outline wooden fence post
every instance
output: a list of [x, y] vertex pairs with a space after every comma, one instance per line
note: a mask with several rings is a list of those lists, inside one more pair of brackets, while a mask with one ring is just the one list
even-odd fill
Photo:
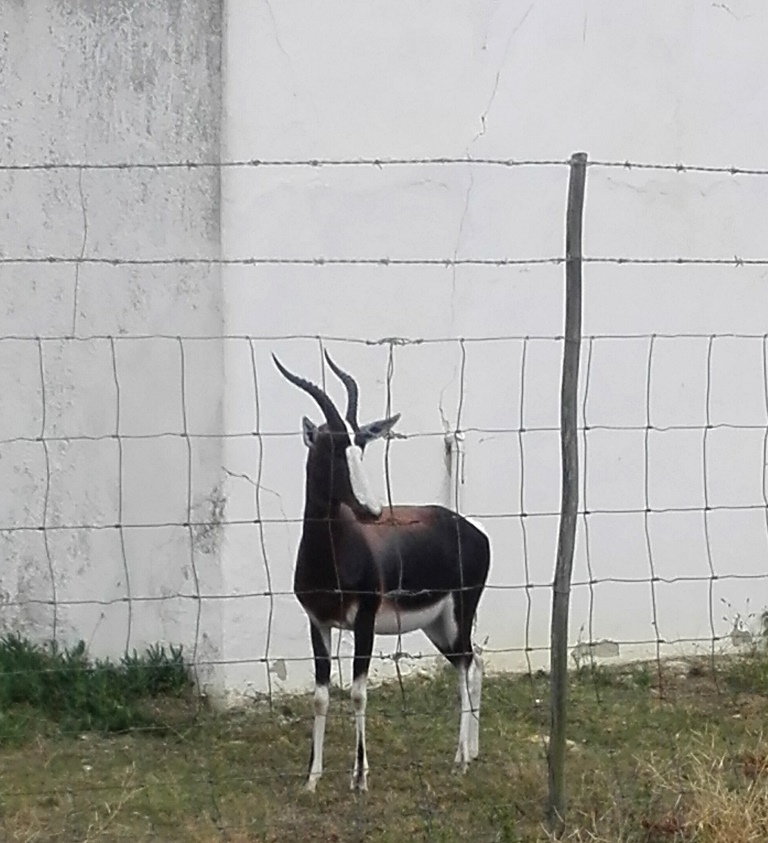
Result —
[[553, 586], [551, 626], [551, 723], [548, 750], [548, 771], [549, 789], [547, 815], [550, 830], [559, 836], [564, 831], [566, 806], [565, 774], [569, 604], [578, 506], [577, 400], [581, 335], [582, 287], [582, 227], [587, 161], [587, 153], [575, 153], [571, 157], [566, 223], [566, 250], [565, 269], [566, 285], [565, 322], [561, 390], [561, 430], [562, 494], [556, 565]]

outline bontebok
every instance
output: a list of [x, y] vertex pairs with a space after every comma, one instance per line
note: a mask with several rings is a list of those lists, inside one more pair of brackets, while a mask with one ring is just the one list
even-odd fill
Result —
[[314, 723], [307, 789], [313, 791], [322, 773], [324, 733], [329, 702], [331, 628], [350, 629], [354, 634], [353, 680], [351, 694], [356, 722], [356, 748], [351, 787], [366, 790], [368, 769], [365, 738], [366, 683], [375, 634], [398, 634], [421, 629], [458, 671], [461, 703], [459, 738], [455, 762], [464, 770], [478, 754], [482, 664], [472, 647], [471, 628], [489, 570], [490, 554], [488, 538], [477, 526], [458, 514], [438, 505], [384, 507], [373, 496], [363, 468], [362, 453], [367, 443], [388, 433], [399, 418], [399, 414], [359, 427], [357, 420], [358, 387], [353, 378], [337, 367], [326, 354], [330, 367], [346, 386], [348, 402], [345, 420], [322, 388], [287, 371], [275, 357], [275, 363], [284, 377], [315, 399], [326, 419], [320, 427], [303, 418], [303, 439], [308, 449], [303, 529], [295, 571], [294, 592], [308, 615], [315, 663]]

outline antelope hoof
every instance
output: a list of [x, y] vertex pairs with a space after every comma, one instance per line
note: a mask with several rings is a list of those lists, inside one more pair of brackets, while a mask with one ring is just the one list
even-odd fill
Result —
[[317, 776], [310, 776], [307, 780], [304, 786], [305, 792], [314, 794], [316, 791], [317, 784], [319, 777]]
[[352, 776], [350, 783], [350, 791], [365, 792], [368, 792], [367, 776], [367, 772], [360, 772], [355, 771]]
[[454, 759], [454, 773], [459, 774], [465, 774], [468, 772], [470, 759], [459, 752]]

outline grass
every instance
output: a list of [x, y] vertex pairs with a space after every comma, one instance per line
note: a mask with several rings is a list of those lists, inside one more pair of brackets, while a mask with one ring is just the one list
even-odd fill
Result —
[[65, 733], [84, 731], [119, 732], [135, 727], [158, 726], [145, 704], [148, 699], [178, 695], [191, 688], [189, 674], [179, 648], [152, 647], [143, 654], [126, 654], [117, 665], [109, 661], [88, 660], [83, 642], [70, 649], [36, 645], [13, 634], [0, 638], [0, 745], [26, 740], [38, 733], [42, 725], [45, 733], [55, 724]]
[[[31, 662], [34, 655], [18, 643], [0, 649], [0, 721], [21, 721], [0, 746], [0, 840], [22, 843], [57, 841], [158, 841], [162, 843], [321, 841], [473, 841], [499, 843], [548, 840], [542, 821], [547, 778], [543, 739], [548, 725], [548, 680], [546, 675], [485, 678], [480, 758], [465, 777], [451, 772], [459, 714], [453, 673], [370, 690], [368, 733], [371, 792], [356, 796], [348, 790], [354, 731], [347, 695], [334, 690], [326, 744], [326, 772], [314, 797], [301, 790], [308, 755], [312, 708], [310, 695], [255, 702], [247, 712], [215, 713], [190, 694], [180, 654], [134, 656], [118, 665], [90, 665], [83, 655], [35, 651], [34, 658], [51, 659], [43, 680], [49, 693], [23, 687], [7, 666]], [[762, 732], [768, 710], [768, 658], [759, 652], [712, 664], [636, 665], [621, 668], [585, 667], [571, 675], [568, 766], [569, 806], [566, 840], [582, 843], [738, 843], [768, 839], [768, 743]], [[128, 727], [112, 716], [116, 704], [127, 709]]]

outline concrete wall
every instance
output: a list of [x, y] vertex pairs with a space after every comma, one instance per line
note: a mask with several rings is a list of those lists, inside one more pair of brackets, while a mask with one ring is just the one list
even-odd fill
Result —
[[[287, 263], [190, 266], [0, 264], [3, 299], [0, 334], [25, 338], [0, 341], [0, 494], [5, 627], [52, 636], [52, 582], [58, 599], [57, 636], [84, 637], [99, 654], [158, 640], [185, 644], [205, 666], [201, 680], [231, 694], [306, 687], [311, 675], [306, 622], [290, 592], [303, 495], [301, 416], [317, 410], [273, 370], [271, 351], [305, 376], [321, 381], [321, 343], [361, 379], [361, 416], [378, 418], [390, 397], [403, 418], [388, 461], [394, 497], [414, 502], [452, 499], [443, 432], [466, 430], [460, 508], [485, 518], [495, 549], [491, 585], [481, 605], [477, 636], [496, 668], [506, 668], [545, 663], [559, 499], [558, 396], [563, 273], [560, 266], [320, 265], [291, 262], [316, 258], [528, 258], [561, 255], [567, 168], [413, 164], [394, 167], [247, 166], [230, 168], [0, 171], [5, 208], [0, 234], [5, 255], [273, 258]], [[190, 0], [158, 7], [147, 2], [28, 2], [5, 3], [1, 11], [3, 88], [14, 92], [0, 103], [3, 161], [307, 160], [442, 156], [562, 160], [582, 148], [595, 159], [765, 166], [764, 49], [768, 13], [760, 3], [640, 3], [396, 2], [384, 4]], [[599, 265], [585, 273], [585, 332], [595, 336], [587, 381], [586, 505], [593, 510], [755, 505], [764, 502], [765, 375], [761, 339], [669, 339], [654, 340], [650, 413], [655, 427], [688, 425], [690, 429], [646, 434], [649, 339], [608, 339], [616, 334], [764, 333], [768, 299], [764, 266]], [[711, 574], [762, 575], [768, 543], [763, 509], [710, 511], [670, 514], [641, 514], [596, 514], [580, 524], [575, 579], [602, 581], [574, 591], [572, 640], [618, 640], [622, 657], [653, 653], [656, 630], [668, 641], [727, 635], [736, 614], [763, 608], [762, 580], [708, 578]], [[766, 180], [739, 175], [592, 168], [587, 179], [586, 249], [595, 256], [763, 257]], [[45, 339], [41, 379], [39, 337], [114, 335], [120, 414], [109, 340]], [[8, 528], [121, 522], [144, 525], [118, 530]], [[375, 484], [383, 492], [384, 447], [366, 457]], [[433, 342], [396, 344], [389, 391], [387, 336]], [[402, 643], [410, 654], [429, 649], [417, 633]], [[201, 527], [184, 527], [189, 502]], [[702, 427], [709, 423], [706, 476]]]
[[[221, 490], [221, 442], [216, 438], [185, 439], [179, 335], [221, 337], [223, 320], [218, 266], [0, 265], [0, 335], [23, 338], [0, 341], [0, 527], [2, 626], [42, 639], [55, 638], [68, 643], [83, 637], [96, 655], [113, 655], [157, 641], [176, 643], [210, 661], [220, 654], [220, 606], [175, 595], [202, 592], [221, 590], [215, 534], [193, 534], [185, 527], [189, 489], [194, 517], [207, 521]], [[221, 128], [221, 12], [219, 2], [195, 0], [158, 4], [143, 0], [24, 0], [0, 6], [2, 96], [0, 119], [3, 163], [63, 162], [114, 163], [219, 159]], [[218, 257], [220, 234], [220, 180], [216, 167], [191, 171], [133, 169], [0, 172], [0, 242], [5, 256], [150, 258], [183, 256]], [[186, 424], [190, 434], [219, 434], [222, 421], [221, 381], [223, 368], [221, 340], [185, 343]], [[115, 337], [114, 348], [108, 339], [74, 339], [107, 335]], [[160, 335], [171, 339], [133, 339], [138, 335]], [[102, 529], [68, 529], [74, 525], [99, 525]], [[143, 527], [115, 529], [119, 522]]]
[[[578, 149], [597, 159], [763, 166], [768, 113], [761, 105], [768, 12], [761, 3], [574, 2], [266, 3], [232, 0], [227, 11], [226, 158], [293, 160], [440, 156], [562, 160]], [[529, 258], [562, 254], [567, 169], [561, 167], [511, 168], [412, 164], [393, 167], [251, 167], [224, 174], [224, 249], [228, 257], [314, 258]], [[649, 501], [646, 505], [644, 477], [648, 339], [594, 341], [586, 409], [588, 424], [641, 428], [589, 431], [586, 501], [590, 510], [704, 507], [703, 432], [705, 424], [753, 424], [754, 430], [720, 428], [707, 434], [709, 504], [755, 505], [753, 510], [708, 513], [711, 564], [718, 574], [762, 574], [768, 545], [764, 510], [765, 377], [760, 340], [718, 339], [712, 348], [709, 419], [706, 410], [707, 339], [655, 340], [650, 418], [654, 426], [689, 425], [700, 429], [649, 433]], [[557, 527], [559, 502], [558, 402], [560, 346], [552, 340], [530, 341], [525, 348], [525, 398], [521, 408], [523, 341], [466, 343], [461, 426], [467, 430], [462, 507], [485, 518], [495, 548], [491, 585], [481, 605], [477, 634], [495, 667], [525, 667], [524, 646], [547, 647], [550, 595], [545, 587], [524, 591], [526, 581], [545, 585], [552, 577]], [[385, 337], [430, 338], [557, 335], [562, 331], [563, 267], [320, 266], [290, 265], [225, 268], [228, 331], [256, 336], [318, 335], [375, 340]], [[575, 579], [605, 581], [573, 592], [572, 643], [604, 638], [621, 642], [621, 656], [652, 655], [657, 634], [670, 641], [727, 635], [735, 616], [768, 605], [763, 580], [711, 580], [702, 511], [649, 515], [650, 554], [642, 514], [592, 515], [589, 520], [589, 573], [585, 527], [580, 522]], [[766, 178], [597, 168], [588, 171], [586, 252], [598, 256], [764, 257]], [[589, 265], [585, 279], [586, 334], [764, 332], [768, 298], [764, 267]], [[392, 396], [407, 440], [393, 443], [390, 467], [395, 498], [404, 502], [444, 499], [446, 479], [441, 416], [456, 426], [462, 389], [459, 343], [396, 346]], [[295, 370], [318, 381], [323, 376], [317, 339], [256, 342], [261, 385], [261, 429], [293, 435], [264, 438], [263, 458], [230, 451], [232, 461], [262, 475], [261, 509], [272, 519], [300, 517], [303, 477], [302, 414], [318, 417], [311, 401], [280, 379], [268, 360], [273, 349]], [[275, 685], [301, 686], [309, 676], [308, 655], [306, 624], [291, 595], [275, 597], [271, 640], [259, 619], [249, 627], [232, 604], [232, 628], [248, 628], [248, 636], [226, 635], [234, 658], [270, 651]], [[379, 417], [386, 403], [387, 346], [326, 342], [335, 358], [361, 377], [361, 416]], [[266, 557], [276, 590], [289, 591], [297, 524], [265, 524]], [[244, 349], [230, 359], [228, 423], [246, 430], [254, 417]], [[247, 592], [265, 588], [266, 567], [255, 530], [229, 547], [237, 559], [256, 546], [258, 561], [242, 574]], [[253, 488], [243, 479], [232, 483], [231, 512], [254, 518]], [[379, 489], [383, 489], [383, 448], [366, 457]], [[254, 597], [249, 617], [263, 619], [271, 601]], [[402, 642], [405, 651], [430, 650], [419, 633]], [[525, 521], [504, 514], [519, 512], [522, 477]], [[548, 661], [542, 649], [530, 655], [535, 666]], [[678, 642], [661, 650], [673, 654], [692, 645]]]

